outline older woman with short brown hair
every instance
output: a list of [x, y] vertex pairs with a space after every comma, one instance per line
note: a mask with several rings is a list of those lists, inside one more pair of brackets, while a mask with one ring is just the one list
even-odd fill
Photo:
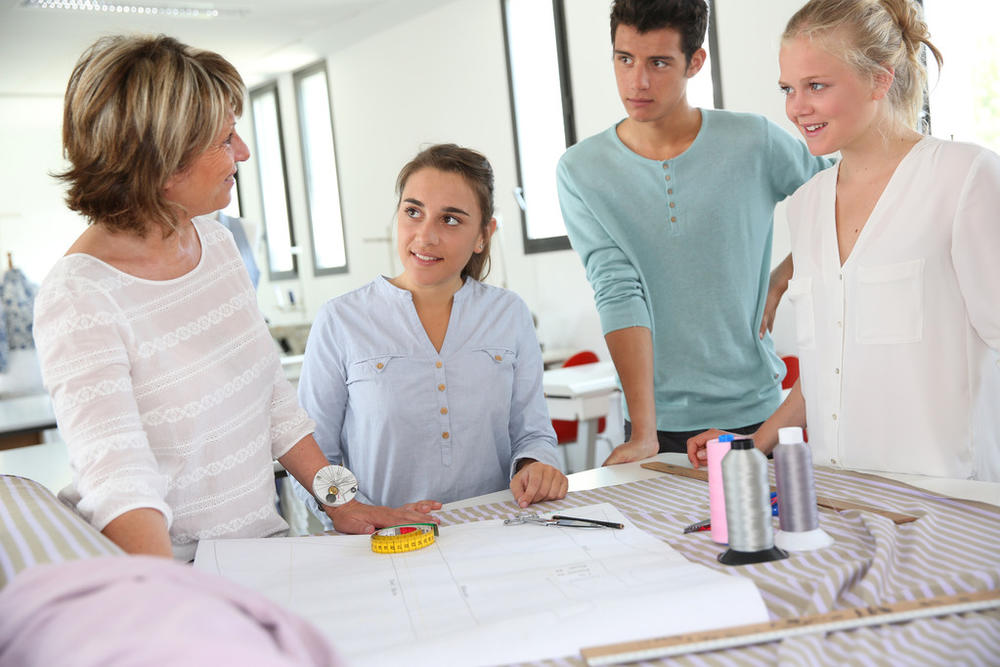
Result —
[[[328, 463], [313, 439], [314, 424], [300, 407], [283, 374], [274, 345], [256, 303], [255, 294], [230, 233], [216, 222], [200, 217], [227, 206], [238, 163], [250, 155], [234, 126], [246, 88], [233, 66], [218, 54], [195, 49], [166, 36], [101, 38], [84, 53], [73, 72], [66, 92], [63, 141], [70, 167], [59, 176], [68, 184], [68, 206], [85, 216], [89, 225], [46, 277], [36, 301], [35, 333], [44, 377], [70, 457], [74, 482], [61, 493], [88, 521], [128, 552], [191, 558], [200, 538], [279, 536], [288, 528], [275, 509], [272, 460], [276, 459], [308, 489]], [[396, 510], [350, 502], [325, 509], [340, 532], [370, 532], [380, 526], [427, 520], [434, 503], [418, 503]]]

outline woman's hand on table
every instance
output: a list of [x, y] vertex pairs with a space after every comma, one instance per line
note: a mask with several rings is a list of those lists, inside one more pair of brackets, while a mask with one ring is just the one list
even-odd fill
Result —
[[[694, 468], [698, 468], [703, 465], [707, 465], [707, 442], [729, 432], [717, 429], [709, 429], [692, 437], [687, 440], [687, 452], [688, 458]], [[739, 437], [747, 437], [745, 436], [736, 436]]]
[[606, 466], [637, 461], [651, 457], [659, 453], [659, 443], [655, 435], [648, 438], [641, 439], [633, 437], [631, 440], [616, 447], [602, 465]]
[[568, 488], [568, 479], [561, 471], [550, 465], [531, 459], [521, 459], [518, 463], [518, 471], [511, 480], [510, 488], [518, 505], [523, 508], [535, 502], [565, 498]]
[[428, 513], [434, 509], [440, 509], [441, 502], [426, 500], [408, 504], [398, 508], [368, 505], [354, 500], [337, 507], [324, 506], [324, 510], [333, 522], [335, 530], [340, 533], [353, 534], [370, 534], [379, 529], [392, 526], [415, 523], [439, 523], [438, 519]]
[[397, 509], [404, 510], [410, 510], [426, 514], [432, 511], [441, 509], [443, 503], [433, 500], [423, 500], [403, 505]]

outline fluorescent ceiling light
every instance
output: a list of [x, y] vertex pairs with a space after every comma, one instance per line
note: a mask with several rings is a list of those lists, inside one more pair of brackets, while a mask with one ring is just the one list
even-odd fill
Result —
[[181, 18], [196, 18], [207, 19], [223, 17], [232, 18], [242, 18], [251, 13], [246, 9], [218, 9], [210, 4], [179, 3], [154, 5], [132, 4], [125, 4], [95, 0], [22, 0], [21, 6], [27, 8], [73, 10], [88, 11], [97, 13], [159, 16]]

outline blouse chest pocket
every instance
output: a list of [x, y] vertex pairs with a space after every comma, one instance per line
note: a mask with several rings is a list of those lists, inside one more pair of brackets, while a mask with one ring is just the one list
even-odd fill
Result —
[[480, 347], [472, 350], [472, 365], [469, 376], [466, 381], [470, 383], [468, 389], [489, 397], [498, 404], [503, 404], [504, 408], [509, 407], [514, 385], [514, 367], [517, 363], [517, 354], [508, 347]]
[[350, 385], [359, 382], [384, 380], [389, 377], [388, 372], [390, 367], [394, 368], [399, 365], [403, 355], [393, 355], [387, 354], [355, 361], [348, 366], [346, 384]]
[[801, 349], [814, 349], [816, 344], [814, 304], [812, 289], [812, 279], [808, 277], [794, 278], [789, 280], [786, 295], [794, 308], [797, 346]]
[[922, 339], [923, 319], [924, 268], [925, 260], [922, 258], [905, 262], [880, 266], [858, 267], [857, 283], [856, 338], [860, 344], [893, 344], [918, 342]]
[[514, 351], [508, 348], [498, 347], [490, 347], [488, 348], [478, 348], [477, 353], [483, 354], [487, 355], [494, 365], [498, 367], [508, 365], [512, 365], [516, 359]]
[[504, 347], [484, 347], [474, 349], [473, 359], [479, 359], [475, 362], [473, 374], [474, 381], [482, 384], [489, 383], [498, 387], [502, 385], [509, 386], [513, 378], [513, 369], [516, 363], [516, 354], [512, 349]]

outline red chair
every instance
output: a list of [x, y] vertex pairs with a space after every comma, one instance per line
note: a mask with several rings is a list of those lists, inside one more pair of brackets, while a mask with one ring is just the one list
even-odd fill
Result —
[[791, 389], [799, 376], [799, 360], [797, 356], [792, 355], [790, 356], [786, 356], [781, 358], [786, 366], [786, 375], [782, 383], [782, 389]]
[[[565, 420], [553, 419], [552, 424], [557, 437], [557, 443], [561, 445], [578, 441], [578, 422], [573, 420]], [[573, 355], [563, 363], [562, 368], [599, 362], [599, 358], [593, 351], [585, 350]], [[597, 433], [604, 433], [606, 426], [606, 419], [602, 417], [598, 420]], [[566, 462], [566, 454], [563, 450], [564, 465]]]
[[[782, 390], [790, 390], [797, 380], [799, 376], [799, 360], [797, 356], [792, 355], [781, 358], [786, 366], [786, 375], [782, 383]], [[808, 436], [807, 431], [804, 427], [803, 431], [804, 441], [808, 443]]]

